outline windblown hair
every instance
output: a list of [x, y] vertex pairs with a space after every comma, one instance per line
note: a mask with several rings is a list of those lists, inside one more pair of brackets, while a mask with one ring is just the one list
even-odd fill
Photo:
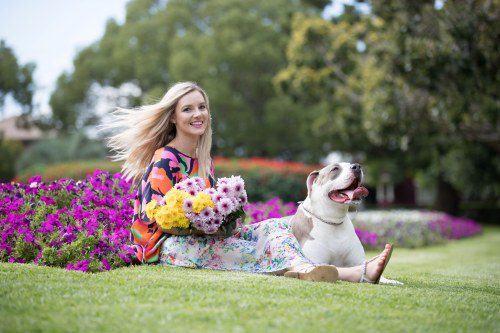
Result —
[[208, 96], [205, 91], [194, 82], [181, 82], [173, 85], [158, 103], [131, 109], [118, 108], [112, 112], [112, 120], [101, 127], [105, 129], [118, 130], [118, 134], [113, 135], [107, 139], [107, 145], [113, 151], [112, 160], [117, 161], [125, 160], [121, 170], [127, 179], [133, 178], [134, 182], [139, 181], [153, 157], [155, 151], [172, 141], [176, 136], [176, 128], [172, 121], [178, 101], [187, 94], [193, 91], [198, 91], [203, 95], [209, 115], [209, 120], [204, 134], [200, 137], [197, 149], [197, 155], [200, 177], [206, 177], [210, 174], [211, 160], [210, 154], [212, 143], [212, 130]]

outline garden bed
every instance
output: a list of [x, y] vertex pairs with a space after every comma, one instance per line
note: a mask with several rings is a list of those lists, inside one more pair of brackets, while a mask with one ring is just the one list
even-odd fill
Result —
[[[99, 170], [84, 180], [78, 181], [67, 178], [44, 184], [40, 176], [32, 177], [27, 184], [8, 183], [0, 184], [0, 261], [43, 265], [90, 272], [104, 271], [132, 264], [133, 251], [130, 246], [130, 228], [133, 211], [132, 202], [134, 194], [130, 182], [125, 181], [119, 173], [112, 175]], [[385, 242], [389, 242], [401, 247], [416, 247], [440, 243], [448, 239], [457, 239], [480, 233], [482, 228], [474, 221], [452, 217], [443, 213], [412, 211], [380, 211], [378, 212], [361, 212], [353, 214], [353, 220], [358, 236], [366, 249], [381, 248]], [[291, 202], [285, 203], [276, 197], [264, 202], [248, 204], [245, 208], [248, 218], [246, 223], [256, 223], [266, 219], [292, 215], [297, 209], [297, 205]]]
[[[400, 247], [412, 248], [441, 243], [447, 240], [468, 237], [481, 233], [481, 226], [476, 222], [470, 219], [452, 216], [446, 213], [418, 210], [389, 210], [379, 211], [374, 210], [349, 213], [357, 234], [365, 248], [374, 249], [382, 248], [388, 242]], [[246, 208], [250, 223], [256, 223], [266, 219], [292, 215], [296, 212], [298, 205], [292, 202], [284, 203], [277, 197], [264, 202], [248, 204]]]

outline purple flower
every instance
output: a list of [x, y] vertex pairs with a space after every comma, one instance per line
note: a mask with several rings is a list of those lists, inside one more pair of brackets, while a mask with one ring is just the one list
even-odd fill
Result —
[[216, 206], [219, 212], [223, 215], [227, 215], [233, 211], [234, 207], [233, 203], [232, 202], [229, 198], [223, 198], [221, 199], [220, 199]]
[[378, 238], [376, 233], [366, 231], [361, 229], [355, 228], [355, 232], [358, 237], [363, 245], [365, 245], [376, 246]]
[[111, 266], [110, 265], [110, 264], [106, 258], [104, 258], [101, 262], [102, 271], [103, 270], [109, 271]]
[[28, 182], [29, 184], [36, 183], [41, 183], [42, 181], [42, 176], [38, 175], [34, 175], [36, 176], [32, 176], [29, 180]]
[[88, 271], [89, 261], [87, 260], [83, 260], [78, 262], [74, 265], [74, 270], [83, 271], [81, 272], [86, 272]]
[[221, 196], [227, 196], [231, 193], [231, 189], [229, 185], [225, 184], [224, 184], [220, 186], [219, 186], [217, 190]]
[[47, 205], [55, 205], [56, 203], [52, 198], [48, 196], [45, 196], [40, 199]]
[[274, 218], [278, 218], [282, 217], [282, 215], [279, 209], [279, 207], [274, 207], [268, 214], [267, 218], [269, 219]]
[[183, 206], [182, 206], [185, 213], [190, 212], [192, 211], [193, 203], [193, 199], [191, 198], [186, 198], [184, 201]]

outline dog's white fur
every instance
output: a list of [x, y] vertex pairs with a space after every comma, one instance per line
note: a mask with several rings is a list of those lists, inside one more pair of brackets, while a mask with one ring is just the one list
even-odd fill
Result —
[[[332, 264], [341, 267], [350, 267], [362, 264], [365, 259], [365, 253], [362, 245], [355, 232], [354, 227], [347, 213], [350, 205], [360, 203], [356, 201], [349, 201], [343, 204], [332, 201], [329, 197], [329, 193], [333, 190], [346, 188], [352, 183], [354, 176], [351, 163], [339, 163], [327, 166], [319, 171], [315, 171], [309, 175], [307, 183], [308, 189], [308, 195], [290, 221], [293, 233], [297, 238], [306, 257], [316, 263]], [[332, 225], [322, 222], [319, 218], [339, 224]], [[340, 173], [332, 174], [334, 168], [340, 168]]]
[[[339, 267], [350, 267], [360, 265], [366, 260], [364, 249], [355, 232], [354, 227], [348, 215], [349, 206], [359, 204], [362, 199], [348, 200], [343, 203], [337, 203], [330, 199], [330, 193], [335, 190], [345, 189], [351, 185], [356, 178], [360, 185], [363, 179], [363, 173], [360, 166], [358, 171], [353, 170], [355, 164], [345, 163], [330, 164], [319, 171], [312, 172], [308, 177], [307, 181], [308, 195], [299, 207], [297, 212], [290, 221], [292, 231], [302, 248], [304, 255], [312, 261], [319, 264], [330, 264]], [[400, 281], [386, 279], [382, 276], [379, 283], [388, 284], [402, 284]], [[336, 224], [333, 225], [323, 222], [322, 219]]]

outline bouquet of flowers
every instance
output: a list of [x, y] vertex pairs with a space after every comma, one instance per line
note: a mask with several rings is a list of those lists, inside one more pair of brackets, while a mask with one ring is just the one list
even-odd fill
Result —
[[194, 228], [208, 234], [212, 234], [221, 229], [226, 235], [230, 235], [238, 223], [242, 223], [245, 217], [244, 206], [248, 201], [243, 179], [238, 176], [233, 176], [229, 178], [221, 178], [218, 180], [215, 188], [205, 188], [205, 184], [203, 179], [198, 177], [190, 178], [176, 184], [159, 202], [152, 200], [146, 205], [146, 214], [150, 220], [155, 219], [158, 225], [164, 229], [181, 228]]

